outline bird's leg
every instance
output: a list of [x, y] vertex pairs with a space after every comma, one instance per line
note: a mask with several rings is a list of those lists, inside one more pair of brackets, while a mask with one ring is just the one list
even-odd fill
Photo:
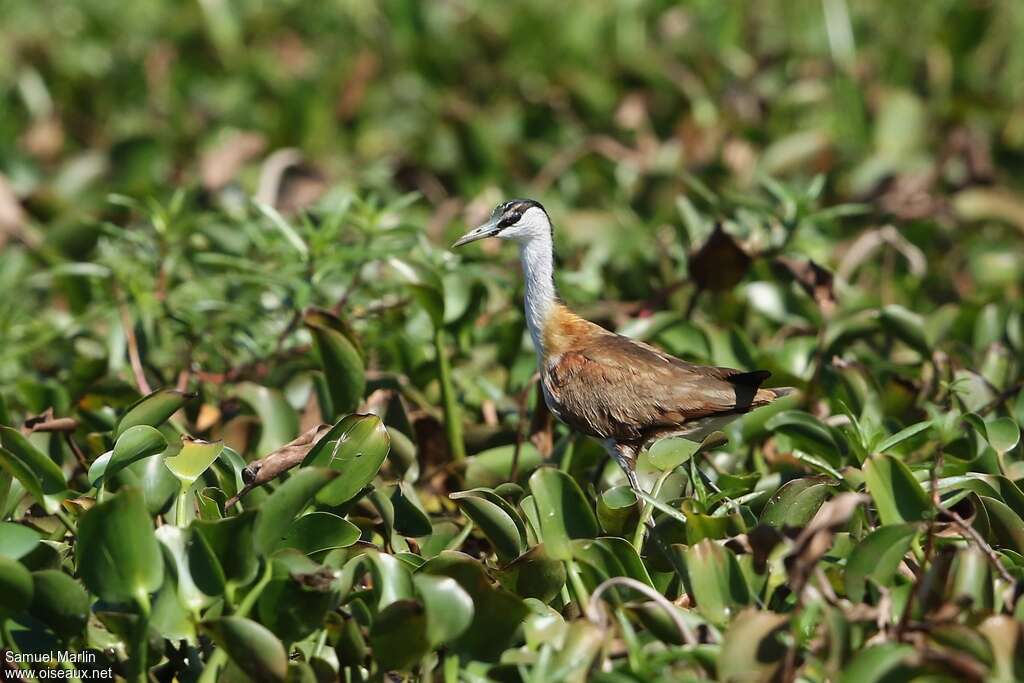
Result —
[[[605, 446], [609, 453], [616, 461], [623, 471], [642, 508], [647, 504], [641, 495], [646, 493], [641, 487], [635, 472], [637, 452], [636, 448], [628, 445], [615, 442], [609, 439], [605, 442]], [[654, 525], [652, 517], [647, 517], [647, 526], [653, 529]]]

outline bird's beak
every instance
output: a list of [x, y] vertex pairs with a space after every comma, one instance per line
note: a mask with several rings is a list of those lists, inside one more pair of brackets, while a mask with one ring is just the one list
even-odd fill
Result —
[[478, 240], [494, 236], [499, 232], [499, 219], [492, 219], [486, 223], [470, 231], [453, 243], [452, 248], [458, 247]]

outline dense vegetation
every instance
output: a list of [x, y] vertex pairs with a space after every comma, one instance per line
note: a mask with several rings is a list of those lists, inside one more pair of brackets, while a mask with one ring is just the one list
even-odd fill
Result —
[[[45, 667], [27, 655], [63, 651], [96, 655], [63, 667], [107, 669], [132, 680], [383, 680], [389, 676], [453, 681], [678, 680], [1014, 681], [1024, 678], [1024, 448], [1020, 443], [1024, 341], [1024, 8], [1013, 0], [978, 2], [579, 2], [196, 2], [0, 2], [0, 607], [5, 669]], [[665, 439], [640, 458], [640, 477], [651, 496], [638, 501], [598, 445], [555, 424], [538, 400], [514, 254], [487, 242], [454, 255], [444, 246], [506, 197], [537, 197], [556, 221], [561, 296], [590, 319], [695, 362], [772, 370], [772, 384], [800, 390], [699, 444]], [[651, 515], [659, 542], [642, 533]]]

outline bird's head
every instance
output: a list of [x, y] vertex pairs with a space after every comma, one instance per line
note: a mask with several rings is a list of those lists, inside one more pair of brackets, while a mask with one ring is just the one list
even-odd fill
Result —
[[538, 238], [550, 238], [552, 228], [547, 213], [541, 204], [531, 199], [514, 199], [498, 205], [493, 211], [490, 219], [482, 225], [470, 231], [455, 242], [452, 246], [457, 247], [488, 237], [495, 237], [524, 244]]

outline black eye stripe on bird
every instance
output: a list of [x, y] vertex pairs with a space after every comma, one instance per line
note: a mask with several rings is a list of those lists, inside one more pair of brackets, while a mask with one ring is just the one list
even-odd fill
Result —
[[[487, 237], [497, 237], [518, 242], [525, 283], [525, 318], [537, 356], [543, 393], [547, 406], [556, 417], [577, 431], [599, 439], [622, 468], [632, 489], [642, 491], [634, 470], [638, 453], [657, 439], [672, 435], [698, 441], [734, 418], [784, 396], [791, 390], [760, 388], [770, 373], [763, 371], [745, 372], [729, 368], [703, 366], [683, 361], [646, 344], [609, 331], [574, 314], [558, 298], [554, 284], [553, 232], [548, 214], [536, 200], [518, 199], [499, 204], [492, 213], [491, 229], [475, 229], [456, 242], [456, 246]], [[534, 207], [542, 212], [521, 229], [504, 231]]]

